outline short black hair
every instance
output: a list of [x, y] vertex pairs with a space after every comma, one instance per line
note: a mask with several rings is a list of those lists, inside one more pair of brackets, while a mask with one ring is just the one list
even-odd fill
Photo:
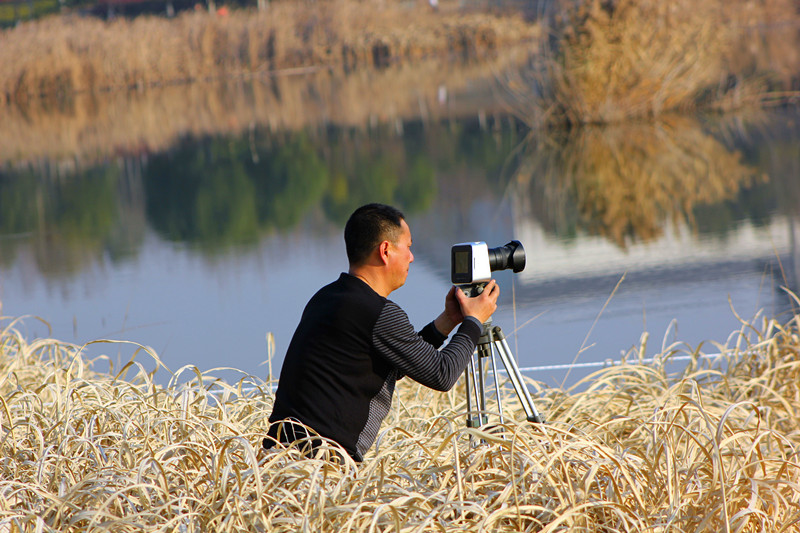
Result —
[[385, 240], [396, 243], [402, 227], [401, 223], [406, 217], [397, 209], [387, 205], [376, 203], [372, 203], [360, 207], [352, 213], [345, 226], [344, 235], [347, 255], [350, 265], [358, 265], [363, 264], [378, 244]]

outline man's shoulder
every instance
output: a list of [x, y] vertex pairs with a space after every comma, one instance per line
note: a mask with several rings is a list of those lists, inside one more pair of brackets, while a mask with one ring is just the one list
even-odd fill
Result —
[[310, 304], [315, 305], [319, 304], [336, 306], [338, 311], [344, 311], [352, 306], [356, 306], [378, 312], [385, 306], [388, 300], [375, 292], [368, 285], [358, 278], [347, 273], [342, 273], [338, 279], [321, 288], [311, 299]]
[[347, 272], [342, 272], [337, 280], [329, 284], [330, 290], [336, 290], [348, 293], [360, 295], [364, 297], [372, 299], [378, 302], [387, 302], [388, 299], [375, 291], [369, 284], [362, 279], [354, 275]]
[[410, 320], [407, 314], [398, 304], [393, 301], [388, 299], [384, 299], [384, 304], [380, 310], [380, 313], [377, 326], [381, 329], [387, 329], [394, 330], [399, 327], [411, 327]]

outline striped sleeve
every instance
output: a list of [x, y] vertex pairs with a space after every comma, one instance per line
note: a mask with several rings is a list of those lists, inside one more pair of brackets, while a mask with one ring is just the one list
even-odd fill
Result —
[[387, 301], [375, 325], [373, 332], [373, 343], [379, 354], [387, 360], [402, 374], [430, 388], [441, 391], [447, 391], [457, 382], [472, 355], [482, 327], [474, 318], [468, 317], [462, 324], [446, 346], [440, 350], [422, 338], [414, 329], [404, 311], [393, 302]]

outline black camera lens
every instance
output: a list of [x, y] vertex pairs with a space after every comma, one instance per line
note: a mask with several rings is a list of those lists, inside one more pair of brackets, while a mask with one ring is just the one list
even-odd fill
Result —
[[503, 270], [508, 269], [512, 269], [514, 273], [518, 273], [524, 269], [526, 262], [526, 258], [524, 249], [520, 241], [514, 240], [501, 247], [492, 248], [488, 249], [489, 262], [491, 271]]

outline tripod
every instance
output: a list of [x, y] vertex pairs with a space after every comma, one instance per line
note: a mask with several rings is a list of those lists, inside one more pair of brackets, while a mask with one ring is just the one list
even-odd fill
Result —
[[495, 358], [495, 351], [499, 354], [509, 378], [521, 402], [528, 421], [532, 423], [544, 423], [544, 419], [539, 414], [523, 381], [521, 373], [512, 356], [504, 334], [499, 326], [492, 326], [491, 317], [483, 326], [483, 332], [477, 344], [476, 351], [476, 356], [471, 359], [465, 372], [467, 400], [467, 427], [479, 427], [488, 423], [488, 417], [486, 409], [486, 390], [485, 379], [487, 371], [486, 360], [490, 360], [500, 421], [504, 423], [502, 412], [502, 402]]

